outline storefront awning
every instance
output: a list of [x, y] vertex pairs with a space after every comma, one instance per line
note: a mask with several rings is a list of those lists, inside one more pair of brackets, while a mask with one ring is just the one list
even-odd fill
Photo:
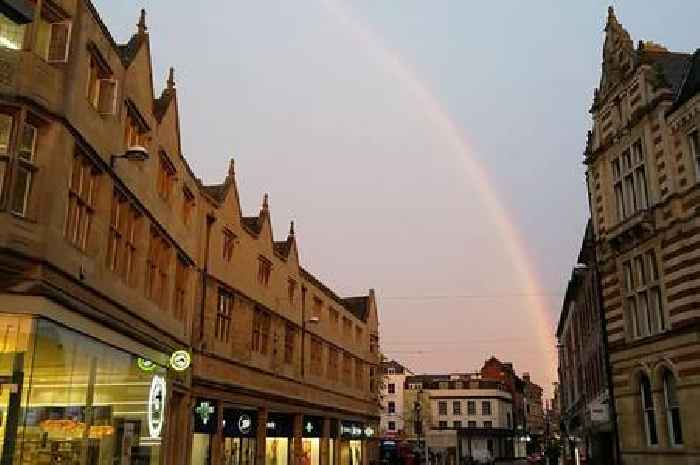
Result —
[[26, 0], [0, 0], [0, 11], [2, 13], [13, 21], [19, 24], [24, 24], [32, 22], [34, 14], [34, 7]]

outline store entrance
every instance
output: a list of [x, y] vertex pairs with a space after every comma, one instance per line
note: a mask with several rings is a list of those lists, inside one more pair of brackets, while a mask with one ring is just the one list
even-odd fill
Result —
[[0, 353], [0, 464], [4, 465], [8, 465], [12, 463], [15, 452], [18, 423], [18, 418], [20, 411], [20, 397], [22, 376], [23, 354], [11, 353]]
[[256, 445], [256, 438], [236, 438], [226, 437], [224, 443], [224, 465], [255, 465]]

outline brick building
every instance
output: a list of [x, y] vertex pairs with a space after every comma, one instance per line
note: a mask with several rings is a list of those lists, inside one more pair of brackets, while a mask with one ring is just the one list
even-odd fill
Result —
[[283, 240], [274, 239], [267, 195], [257, 215], [244, 216], [240, 205], [233, 161], [221, 185], [202, 185], [182, 153], [176, 82], [172, 68], [161, 93], [153, 87], [150, 38], [143, 11], [133, 36], [124, 44], [115, 41], [89, 0], [1, 0], [0, 5], [0, 385], [0, 463], [98, 463], [192, 465], [231, 463], [250, 465], [361, 465], [372, 459], [379, 416], [377, 391], [379, 355], [378, 313], [373, 290], [362, 296], [342, 298], [299, 263], [293, 224]]
[[640, 41], [636, 46], [610, 7], [606, 24], [601, 77], [591, 109], [593, 128], [589, 131], [585, 155], [594, 240], [601, 282], [603, 306], [607, 333], [622, 460], [626, 464], [683, 464], [697, 462], [700, 449], [700, 421], [695, 413], [700, 399], [700, 277], [697, 271], [700, 222], [697, 206], [700, 201], [700, 99], [700, 54], [672, 52], [657, 43]]

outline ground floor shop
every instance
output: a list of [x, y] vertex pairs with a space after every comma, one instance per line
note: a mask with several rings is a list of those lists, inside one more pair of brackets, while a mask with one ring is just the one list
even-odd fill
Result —
[[515, 437], [512, 430], [507, 429], [487, 428], [466, 428], [458, 432], [458, 448], [461, 459], [461, 463], [468, 462], [470, 458], [479, 461], [487, 461], [513, 458], [516, 454], [520, 438]]
[[70, 328], [61, 322], [35, 316], [0, 313], [0, 465], [86, 464], [155, 465], [163, 463], [167, 420], [166, 413], [172, 392], [173, 383], [167, 372], [168, 354], [158, 352], [98, 325], [78, 319], [71, 321]]

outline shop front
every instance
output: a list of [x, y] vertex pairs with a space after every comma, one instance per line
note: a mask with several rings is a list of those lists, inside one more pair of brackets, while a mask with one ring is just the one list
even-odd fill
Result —
[[303, 454], [301, 460], [301, 465], [320, 465], [321, 443], [321, 439], [323, 431], [323, 425], [324, 421], [322, 417], [314, 416], [303, 416], [302, 433], [302, 448]]
[[289, 458], [293, 456], [292, 445], [291, 439], [293, 434], [293, 419], [292, 415], [281, 413], [272, 412], [268, 414], [266, 426], [265, 465], [289, 465]]
[[125, 350], [117, 348], [116, 341], [125, 342], [126, 338], [115, 338], [111, 333], [96, 326], [88, 331], [101, 339], [90, 337], [46, 319], [23, 315], [19, 316], [4, 314], [0, 316], [0, 464], [42, 465], [64, 463], [138, 465], [158, 465], [164, 453], [163, 438], [169, 389], [166, 379], [167, 355], [147, 350], [140, 351], [136, 342]]
[[255, 465], [256, 447], [257, 415], [257, 410], [230, 408], [224, 408], [223, 413], [224, 458], [223, 465]]
[[377, 442], [377, 456], [378, 454], [378, 440], [376, 437], [377, 428], [372, 425], [366, 425], [360, 422], [350, 421], [341, 421], [339, 434], [340, 438], [340, 461], [338, 465], [362, 465], [368, 463], [370, 457], [366, 455], [370, 452], [367, 446], [371, 442]]
[[213, 436], [218, 432], [218, 419], [217, 403], [212, 399], [196, 398], [193, 412], [193, 435], [191, 453], [191, 465], [211, 465], [212, 443]]

